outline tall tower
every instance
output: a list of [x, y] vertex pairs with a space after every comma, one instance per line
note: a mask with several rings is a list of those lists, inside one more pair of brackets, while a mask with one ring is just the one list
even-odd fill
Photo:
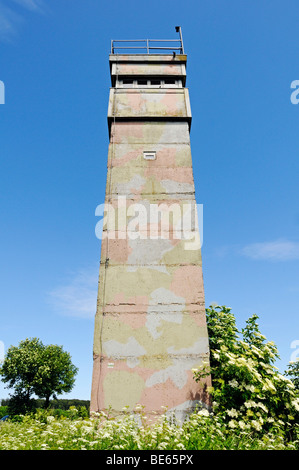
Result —
[[[200, 366], [209, 356], [199, 236], [190, 145], [191, 114], [188, 90], [185, 86], [187, 57], [184, 53], [181, 29], [176, 27], [180, 40], [135, 42], [113, 41], [110, 60], [111, 84], [108, 113], [109, 137], [108, 166], [102, 238], [98, 299], [94, 336], [94, 362], [91, 401], [91, 411], [110, 409], [118, 416], [127, 405], [131, 411], [139, 403], [147, 414], [163, 412], [164, 405], [181, 420], [198, 404], [208, 403], [206, 388], [211, 380], [199, 384], [194, 381], [192, 369]], [[126, 49], [129, 53], [116, 53], [117, 49]], [[130, 53], [133, 47], [140, 53]]]

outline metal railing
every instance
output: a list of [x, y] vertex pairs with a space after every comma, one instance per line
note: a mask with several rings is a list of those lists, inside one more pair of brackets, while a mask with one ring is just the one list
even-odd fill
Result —
[[[181, 27], [179, 26], [174, 27], [179, 34], [179, 39], [148, 39], [126, 40], [111, 40], [111, 54], [117, 54], [119, 50], [124, 51], [121, 53], [135, 53], [132, 51], [146, 51], [146, 54], [148, 54], [159, 51], [167, 51], [176, 54], [176, 50], [180, 54], [184, 54], [184, 50], [182, 34]], [[179, 44], [171, 45], [174, 43], [178, 43]], [[155, 42], [155, 46], [151, 44]], [[118, 45], [119, 42], [122, 45]], [[156, 43], [162, 44], [160, 45]]]

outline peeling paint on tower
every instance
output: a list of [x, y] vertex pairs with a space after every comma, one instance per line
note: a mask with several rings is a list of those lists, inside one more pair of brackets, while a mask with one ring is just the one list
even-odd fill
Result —
[[[105, 201], [106, 207], [103, 231], [97, 308], [94, 333], [94, 360], [91, 405], [91, 412], [109, 409], [114, 414], [119, 415], [126, 405], [132, 411], [137, 404], [142, 404], [147, 415], [163, 412], [162, 405], [175, 413], [178, 419], [182, 419], [198, 404], [208, 404], [206, 386], [210, 384], [210, 378], [199, 384], [194, 381], [192, 369], [209, 360], [209, 348], [205, 310], [200, 243], [187, 247], [190, 240], [199, 238], [199, 229], [195, 219], [188, 227], [188, 237], [182, 236], [181, 215], [186, 207], [196, 207], [190, 142], [191, 113], [188, 90], [185, 86], [187, 58], [185, 54], [111, 54], [110, 58], [111, 84], [108, 111], [109, 142], [107, 180]], [[136, 223], [132, 209], [138, 207], [147, 216]], [[168, 217], [168, 223], [161, 233], [161, 220]], [[152, 216], [152, 208], [159, 210], [160, 219]], [[147, 153], [151, 158], [145, 159]]]

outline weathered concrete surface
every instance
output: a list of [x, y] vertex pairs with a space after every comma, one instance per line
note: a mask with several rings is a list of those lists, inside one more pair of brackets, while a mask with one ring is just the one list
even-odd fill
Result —
[[121, 118], [151, 117], [166, 118], [191, 118], [188, 90], [186, 88], [176, 89], [148, 89], [144, 88], [136, 89], [121, 89], [111, 88], [110, 95], [108, 113], [108, 118], [116, 117]]
[[158, 76], [162, 77], [177, 76], [181, 78], [186, 76], [186, 69], [185, 64], [181, 62], [173, 63], [173, 59], [171, 59], [171, 62], [164, 64], [160, 62], [152, 63], [130, 63], [122, 62], [116, 63], [114, 57], [114, 62], [112, 63], [111, 76], [121, 76], [126, 77], [137, 76], [154, 77]]
[[[118, 415], [126, 405], [133, 410], [137, 403], [144, 405], [146, 414], [163, 412], [161, 406], [167, 406], [181, 420], [197, 403], [209, 403], [205, 387], [211, 383], [209, 377], [202, 385], [194, 382], [192, 370], [208, 360], [209, 350], [206, 322], [200, 244], [190, 245], [190, 239], [198, 239], [199, 231], [194, 219], [187, 226], [187, 241], [185, 227], [181, 224], [184, 210], [195, 206], [195, 197], [188, 120], [191, 116], [189, 100], [186, 90], [177, 88], [166, 97], [160, 90], [148, 89], [143, 103], [138, 89], [136, 96], [139, 101], [132, 101], [131, 90], [112, 91], [113, 103], [109, 105], [111, 132], [108, 156], [108, 167], [106, 193], [106, 209], [102, 241], [98, 299], [94, 337], [94, 365], [91, 404], [91, 412], [110, 408]], [[180, 98], [184, 104], [186, 121], [172, 119], [180, 115]], [[143, 152], [156, 151], [156, 160], [145, 160]], [[147, 121], [148, 108], [155, 109], [154, 120]], [[120, 111], [122, 118], [135, 116], [137, 120], [118, 120]], [[171, 120], [164, 119], [169, 115]]]
[[177, 76], [182, 79], [185, 84], [187, 56], [182, 54], [176, 55], [176, 56], [164, 54], [135, 54], [126, 55], [122, 54], [118, 55], [112, 54], [109, 56], [111, 79], [114, 87], [114, 81], [116, 76], [131, 76], [129, 77], [145, 76], [150, 78], [156, 76], [167, 77]]

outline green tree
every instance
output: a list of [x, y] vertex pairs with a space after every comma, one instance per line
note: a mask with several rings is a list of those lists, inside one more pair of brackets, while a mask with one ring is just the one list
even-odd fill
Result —
[[61, 346], [53, 345], [45, 345], [37, 338], [26, 339], [20, 342], [18, 346], [11, 346], [7, 352], [0, 370], [0, 374], [3, 382], [8, 384], [6, 387], [14, 389], [13, 401], [18, 409], [22, 409], [26, 411], [31, 408], [33, 393], [41, 398], [45, 398], [45, 405], [47, 408], [51, 395], [55, 398], [57, 394], [71, 391], [75, 382], [75, 376], [79, 370], [72, 364], [70, 354], [64, 351]]
[[51, 396], [56, 399], [59, 394], [70, 392], [74, 386], [76, 373], [77, 375], [78, 369], [72, 363], [70, 354], [64, 351], [61, 346], [53, 345], [49, 345], [44, 348], [37, 376], [38, 381], [35, 386], [34, 391], [37, 396], [41, 398], [45, 398], [45, 407], [48, 407]]

